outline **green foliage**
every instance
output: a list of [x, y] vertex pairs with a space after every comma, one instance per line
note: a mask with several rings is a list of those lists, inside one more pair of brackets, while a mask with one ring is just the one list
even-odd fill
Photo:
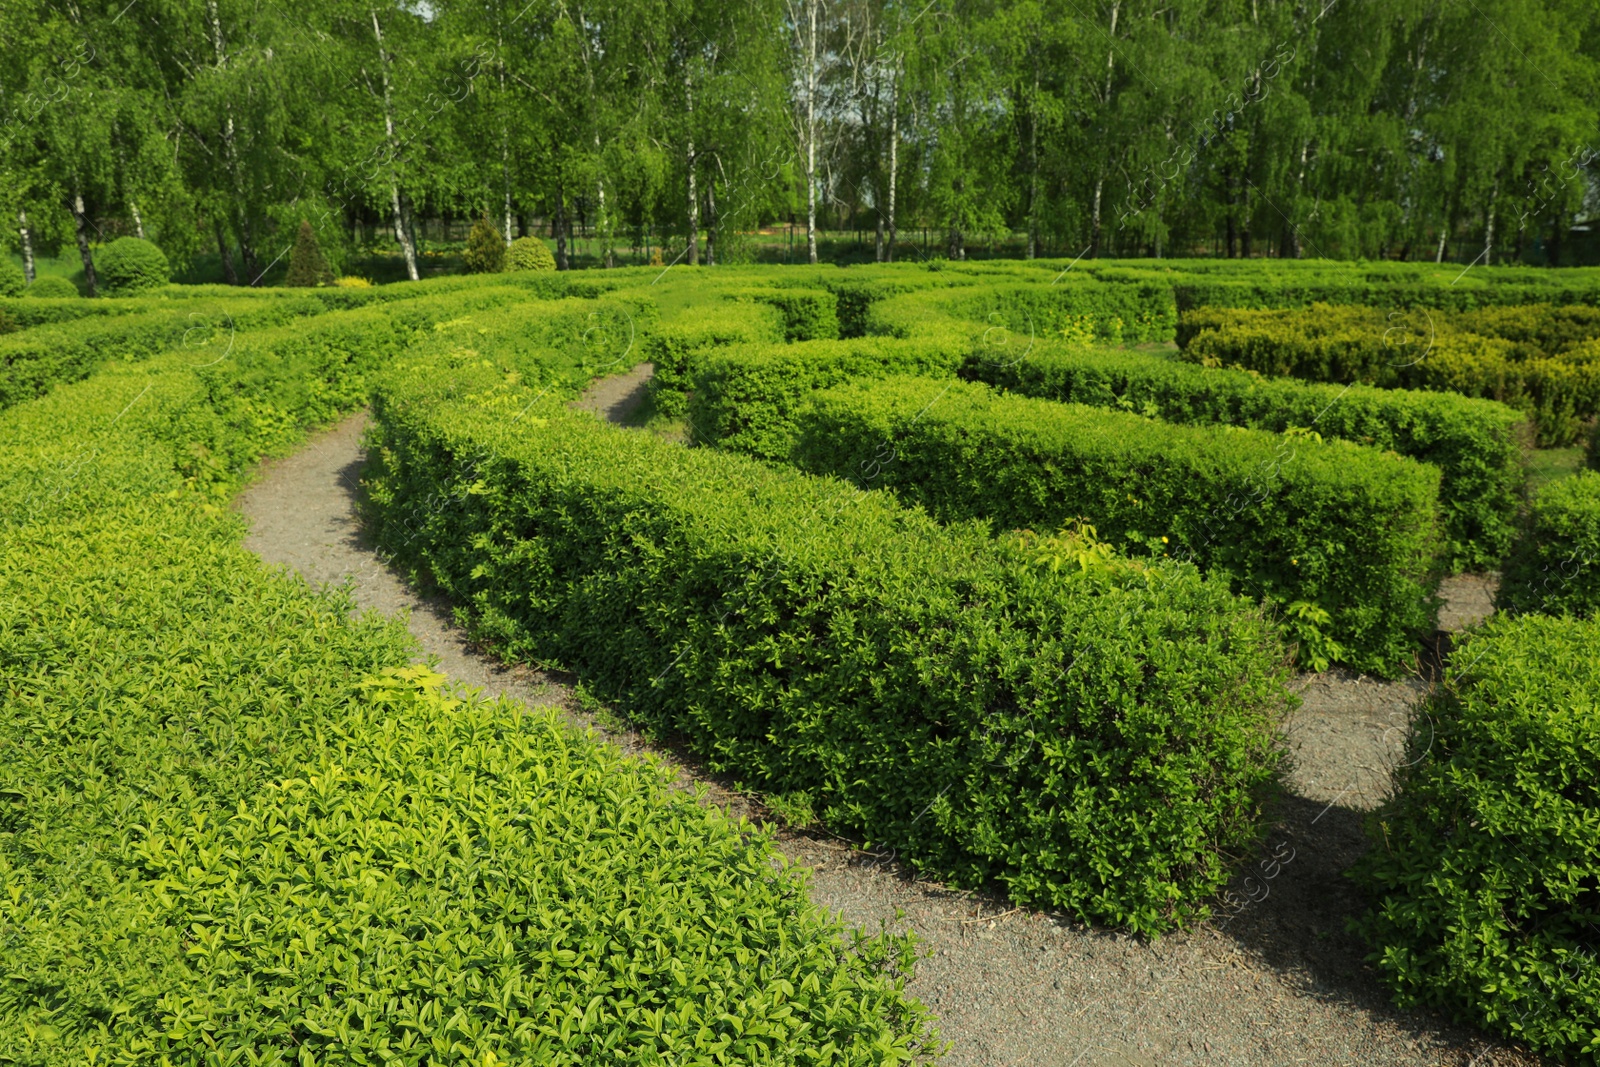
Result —
[[486, 215], [473, 223], [462, 255], [465, 268], [472, 273], [495, 273], [503, 271], [506, 266], [506, 246], [503, 236]]
[[0, 297], [15, 297], [21, 295], [26, 285], [26, 277], [22, 269], [11, 262], [9, 257], [0, 256]]
[[1401, 457], [1350, 444], [1231, 428], [1174, 426], [1127, 414], [994, 393], [982, 384], [902, 378], [823, 390], [800, 416], [793, 461], [809, 471], [842, 475], [864, 486], [889, 488], [945, 522], [984, 519], [998, 529], [1055, 527], [1078, 516], [1092, 523], [1116, 544], [1151, 545], [1190, 561], [1249, 597], [1285, 607], [1304, 600], [1330, 615], [1329, 636], [1345, 649], [1344, 661], [1362, 670], [1393, 676], [1411, 663], [1416, 635], [1432, 624], [1431, 593], [1436, 579], [1438, 470]]
[[1600, 622], [1529, 615], [1516, 618], [1496, 617], [1455, 651], [1450, 674], [1414, 720], [1405, 763], [1397, 772], [1396, 793], [1370, 823], [1371, 848], [1354, 873], [1375, 899], [1359, 928], [1374, 949], [1372, 961], [1403, 1006], [1431, 1005], [1565, 1062], [1600, 1064], [1600, 959], [1596, 959], [1597, 885], [1600, 878], [1600, 705]]
[[167, 258], [156, 245], [149, 241], [134, 237], [118, 237], [94, 255], [96, 274], [99, 283], [110, 296], [136, 295], [144, 291], [165, 286], [170, 279], [171, 271]]
[[[194, 1067], [242, 1057], [265, 1063], [587, 1063], [625, 1055], [650, 1062], [832, 1063], [889, 1067], [933, 1052], [928, 1012], [903, 993], [915, 952], [909, 938], [848, 933], [806, 901], [803, 876], [780, 865], [765, 836], [669, 787], [666, 774], [564, 726], [559, 714], [447, 692], [427, 669], [404, 666], [414, 647], [400, 623], [351, 613], [351, 602], [268, 570], [240, 547], [241, 524], [221, 503], [253, 460], [298, 443], [305, 428], [363, 403], [365, 376], [407, 344], [427, 346], [448, 364], [483, 366], [464, 343], [523, 345], [544, 318], [571, 319], [575, 309], [543, 304], [523, 315], [470, 315], [471, 297], [452, 296], [434, 304], [352, 311], [300, 328], [255, 331], [203, 367], [177, 352], [141, 364], [117, 363], [0, 416], [0, 656], [7, 665], [0, 782], [5, 824], [0, 856], [0, 1048], [6, 1061], [38, 1067], [159, 1062]], [[516, 347], [505, 360], [536, 359], [532, 347]]]
[[302, 218], [290, 257], [289, 265], [282, 285], [289, 287], [315, 287], [329, 285], [333, 280], [333, 274], [325, 259], [309, 221]]
[[960, 350], [935, 341], [869, 337], [846, 341], [819, 342], [805, 345], [738, 345], [715, 349], [696, 362], [688, 412], [695, 442], [775, 460], [788, 459], [796, 431], [794, 420], [814, 391], [853, 380], [901, 374], [949, 375], [957, 368]]
[[1031, 397], [1134, 412], [1176, 423], [1234, 425], [1280, 433], [1295, 427], [1315, 427], [1319, 434], [1397, 453], [1440, 467], [1446, 565], [1453, 570], [1495, 568], [1512, 544], [1522, 476], [1518, 433], [1523, 416], [1502, 404], [1444, 393], [1311, 383], [1241, 371], [1209, 369], [1160, 357], [1109, 351], [1080, 352], [1061, 345], [1040, 345], [1019, 359], [1012, 348], [979, 348], [967, 358], [961, 375]]
[[1559, 479], [1542, 487], [1530, 504], [1521, 535], [1506, 560], [1496, 606], [1508, 611], [1600, 616], [1600, 471], [1586, 469], [1571, 477]]
[[81, 295], [77, 287], [68, 279], [57, 276], [36, 277], [34, 283], [25, 290], [24, 295], [32, 298], [49, 299], [77, 298]]
[[1589, 469], [1600, 471], [1600, 419], [1595, 424], [1590, 430], [1586, 452], [1586, 462]]
[[[1453, 317], [1421, 311], [1385, 313], [1374, 308], [1314, 305], [1310, 310], [1266, 311], [1203, 309], [1190, 315], [1180, 338], [1187, 359], [1210, 366], [1236, 366], [1270, 375], [1289, 375], [1315, 381], [1362, 382], [1381, 386], [1451, 391], [1500, 401], [1527, 413], [1535, 425], [1540, 445], [1557, 446], [1574, 442], [1586, 422], [1600, 413], [1600, 341], [1588, 341], [1548, 354], [1530, 343], [1472, 333], [1456, 327]], [[1531, 336], [1539, 329], [1538, 308], [1522, 317]], [[1495, 319], [1479, 317], [1477, 323], [1490, 324]]]
[[508, 657], [574, 669], [595, 692], [620, 703], [649, 728], [677, 734], [714, 768], [780, 797], [801, 794], [830, 827], [895, 847], [914, 867], [969, 886], [999, 880], [1017, 901], [1046, 903], [1085, 918], [1155, 932], [1198, 915], [1228, 874], [1226, 853], [1248, 847], [1277, 758], [1274, 726], [1285, 699], [1283, 653], [1260, 613], [1186, 566], [1166, 562], [1143, 573], [1056, 572], [999, 545], [977, 526], [944, 527], [882, 495], [709, 449], [690, 449], [571, 412], [490, 371], [421, 361], [390, 372], [376, 390], [368, 521], [384, 547], [455, 602], [475, 636]]
[[643, 352], [656, 369], [649, 386], [656, 411], [666, 415], [681, 415], [687, 408], [696, 362], [717, 347], [741, 343], [782, 342], [785, 330], [780, 313], [773, 305], [729, 304], [701, 309], [687, 322], [665, 325], [653, 331], [644, 339]]
[[505, 251], [505, 270], [510, 272], [525, 271], [554, 271], [556, 267], [554, 256], [544, 242], [538, 238], [529, 236], [514, 239]]
[[783, 323], [785, 342], [796, 342], [837, 339], [840, 334], [836, 295], [825, 290], [810, 290], [794, 288], [758, 289], [734, 291], [726, 294], [731, 300], [761, 303], [778, 309]]

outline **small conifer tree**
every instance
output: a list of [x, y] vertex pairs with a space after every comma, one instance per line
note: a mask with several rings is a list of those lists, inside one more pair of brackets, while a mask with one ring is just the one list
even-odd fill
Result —
[[294, 287], [313, 287], [332, 283], [332, 273], [326, 262], [309, 221], [302, 219], [291, 254], [287, 273], [283, 285]]
[[475, 273], [492, 273], [504, 270], [506, 249], [503, 237], [486, 215], [475, 222], [470, 230], [463, 258], [467, 271]]

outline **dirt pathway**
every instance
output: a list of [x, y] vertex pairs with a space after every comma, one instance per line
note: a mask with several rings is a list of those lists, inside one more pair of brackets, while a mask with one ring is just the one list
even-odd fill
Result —
[[[1381, 683], [1331, 673], [1303, 680], [1304, 708], [1287, 731], [1299, 761], [1290, 796], [1270, 840], [1285, 859], [1262, 899], [1190, 932], [1147, 943], [910, 879], [898, 866], [822, 835], [784, 833], [778, 845], [810, 870], [813, 900], [866, 928], [911, 926], [929, 952], [911, 989], [939, 1014], [950, 1067], [1086, 1067], [1093, 1065], [1444, 1065], [1536, 1064], [1430, 1014], [1395, 1011], [1361, 965], [1362, 948], [1343, 929], [1359, 902], [1340, 874], [1363, 849], [1358, 814], [1380, 798], [1421, 683]], [[478, 657], [450, 624], [447, 608], [420, 599], [362, 542], [354, 512], [364, 417], [356, 415], [289, 457], [268, 465], [236, 503], [253, 527], [245, 545], [269, 562], [289, 566], [317, 585], [348, 583], [360, 608], [408, 613], [411, 630], [451, 677], [532, 703], [556, 704], [630, 750], [643, 747], [639, 738], [586, 719], [562, 679], [523, 668], [506, 668]], [[586, 399], [615, 418], [643, 380]], [[713, 801], [750, 814], [751, 804], [711, 781]], [[687, 779], [692, 770], [666, 753]]]

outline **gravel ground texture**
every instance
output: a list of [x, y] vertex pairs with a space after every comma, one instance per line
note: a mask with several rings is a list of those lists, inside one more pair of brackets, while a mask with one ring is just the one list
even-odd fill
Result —
[[[1236, 890], [1255, 899], [1187, 932], [1151, 942], [1083, 926], [1060, 916], [1006, 906], [1002, 901], [913, 878], [891, 861], [821, 832], [781, 830], [777, 846], [808, 871], [812, 900], [864, 928], [914, 929], [927, 954], [910, 988], [939, 1014], [950, 1067], [1087, 1067], [1091, 1065], [1425, 1065], [1429, 1067], [1530, 1067], [1540, 1060], [1430, 1013], [1394, 1009], [1362, 960], [1365, 951], [1344, 926], [1362, 903], [1343, 873], [1364, 848], [1361, 814], [1382, 801], [1415, 703], [1427, 691], [1426, 668], [1416, 678], [1388, 683], [1337, 671], [1303, 676], [1297, 683], [1304, 705], [1285, 728], [1294, 763], [1288, 796], [1269, 834], [1267, 866]], [[653, 747], [574, 694], [571, 679], [491, 661], [477, 654], [451, 622], [448, 605], [416, 596], [362, 539], [356, 515], [365, 415], [355, 415], [291, 456], [265, 465], [235, 504], [252, 526], [245, 544], [265, 561], [298, 571], [312, 585], [347, 585], [359, 608], [404, 616], [428, 655], [456, 680], [533, 704], [550, 704], [629, 751], [653, 750], [678, 771], [681, 783], [705, 787], [707, 800], [759, 820], [767, 814], [757, 803], [702, 775], [684, 753]], [[624, 420], [641, 398], [648, 367], [600, 382], [579, 404], [616, 421]], [[1451, 627], [1488, 614], [1494, 578], [1468, 577], [1445, 588]]]

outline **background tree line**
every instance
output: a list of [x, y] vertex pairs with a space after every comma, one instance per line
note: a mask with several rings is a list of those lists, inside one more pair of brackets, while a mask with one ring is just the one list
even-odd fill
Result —
[[253, 283], [286, 252], [303, 217], [335, 259], [372, 226], [382, 226], [416, 277], [420, 218], [490, 216], [508, 242], [537, 218], [566, 268], [575, 226], [591, 236], [603, 264], [654, 234], [674, 235], [668, 253], [689, 264], [737, 258], [750, 230], [778, 219], [797, 223], [813, 260], [819, 228], [869, 232], [878, 258], [891, 258], [911, 231], [935, 233], [938, 252], [961, 258], [970, 244], [1016, 233], [1024, 255], [1253, 255], [1506, 260], [1539, 243], [1544, 258], [1558, 257], [1571, 225], [1595, 208], [1600, 142], [1600, 5], [1584, 0], [812, 0], [11, 0], [0, 7], [0, 207], [25, 261], [39, 248], [88, 247], [111, 229], [155, 238], [176, 260], [215, 252], [229, 281]]

